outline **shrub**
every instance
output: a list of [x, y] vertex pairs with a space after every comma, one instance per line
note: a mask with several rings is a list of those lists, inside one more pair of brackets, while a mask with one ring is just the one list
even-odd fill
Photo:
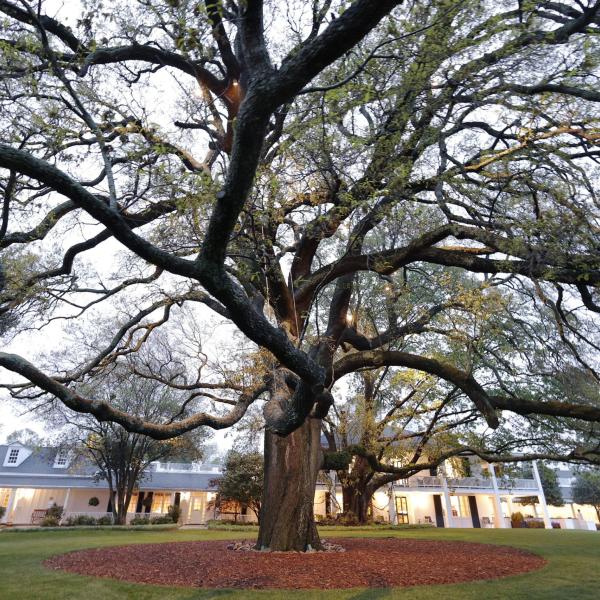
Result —
[[344, 526], [356, 526], [361, 525], [358, 518], [352, 511], [347, 513], [341, 513], [335, 517], [336, 524]]
[[105, 526], [109, 525], [113, 525], [113, 519], [110, 515], [106, 515], [101, 517], [97, 518], [96, 523], [96, 525]]
[[99, 500], [98, 498], [94, 496], [89, 499], [88, 504], [89, 506], [93, 506], [94, 507], [99, 505]]
[[516, 512], [511, 515], [511, 526], [514, 528], [518, 528], [527, 527], [527, 523], [525, 521], [523, 514], [520, 512]]
[[60, 523], [60, 519], [55, 516], [50, 516], [48, 515], [42, 519], [40, 523], [41, 527], [58, 527]]
[[150, 519], [150, 524], [170, 524], [174, 523], [172, 517], [167, 514], [168, 515], [156, 516]]
[[559, 522], [553, 521], [552, 522], [552, 528], [555, 529], [561, 529], [561, 526]]
[[68, 517], [64, 523], [65, 526], [93, 526], [97, 524], [97, 520], [93, 516], [85, 515], [78, 515], [74, 516]]
[[[320, 519], [318, 519], [319, 525], [326, 526], [356, 526], [361, 525], [358, 520], [355, 514], [349, 511], [348, 513], [340, 513], [335, 515], [327, 516], [320, 515]], [[380, 523], [385, 524], [385, 520], [381, 520]], [[373, 524], [373, 521], [368, 521], [370, 522], [366, 524]]]
[[59, 522], [63, 514], [63, 506], [58, 506], [55, 502], [51, 507], [47, 509], [46, 514], [46, 518], [50, 517], [51, 518], [55, 518]]
[[136, 516], [130, 521], [130, 525], [147, 525], [150, 523], [150, 519], [147, 517]]
[[0, 519], [2, 519], [6, 511], [6, 508], [2, 506], [0, 506]]
[[526, 527], [536, 529], [545, 528], [545, 525], [543, 521], [535, 520], [531, 520], [533, 521], [529, 521], [526, 523]]
[[173, 505], [168, 507], [168, 514], [171, 519], [174, 523], [178, 523], [180, 520], [181, 514], [181, 510], [180, 506], [177, 505]]

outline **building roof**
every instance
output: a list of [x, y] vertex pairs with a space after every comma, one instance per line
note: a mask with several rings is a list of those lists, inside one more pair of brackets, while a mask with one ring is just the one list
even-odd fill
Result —
[[[47, 447], [26, 449], [32, 452], [17, 466], [4, 466], [5, 460], [10, 448], [26, 448], [20, 444], [0, 445], [0, 487], [21, 487], [60, 488], [64, 487], [104, 489], [108, 487], [107, 481], [96, 477], [97, 469], [92, 463], [79, 461], [77, 464], [60, 467], [53, 466], [59, 449]], [[140, 483], [139, 489], [182, 490], [200, 491], [215, 489], [210, 484], [211, 480], [219, 478], [221, 474], [217, 467], [212, 465], [194, 465], [194, 469], [178, 469], [177, 465], [169, 464], [164, 465], [153, 464]], [[184, 468], [192, 465], [179, 465]]]

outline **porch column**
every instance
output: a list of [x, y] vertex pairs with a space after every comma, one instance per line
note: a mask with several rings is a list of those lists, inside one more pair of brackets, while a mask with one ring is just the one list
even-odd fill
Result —
[[390, 522], [393, 525], [397, 525], [397, 517], [395, 503], [395, 494], [393, 484], [391, 482], [389, 490], [389, 495], [388, 510]]
[[446, 510], [446, 527], [450, 528], [454, 528], [454, 523], [452, 515], [452, 508], [449, 491], [445, 474], [440, 472], [439, 476], [442, 484]]
[[495, 526], [498, 528], [507, 528], [507, 527], [503, 513], [496, 475], [494, 465], [488, 462], [489, 469], [490, 471], [493, 489], [494, 494], [493, 494], [495, 510], [496, 517], [496, 521]]
[[507, 505], [509, 516], [511, 516], [513, 512], [513, 509], [512, 498], [510, 495], [506, 497], [507, 501]]
[[552, 529], [552, 525], [547, 506], [545, 496], [542, 485], [536, 461], [532, 461], [533, 473], [536, 483], [538, 490], [538, 494], [537, 494], [542, 512], [545, 528]]
[[63, 513], [61, 518], [61, 522], [63, 518], [64, 519], [68, 512], [68, 504], [70, 499], [71, 489], [72, 488], [67, 488], [65, 499], [63, 505]]
[[13, 509], [16, 496], [17, 488], [10, 488], [9, 497], [5, 514], [2, 519], [2, 523], [9, 523], [11, 514]]

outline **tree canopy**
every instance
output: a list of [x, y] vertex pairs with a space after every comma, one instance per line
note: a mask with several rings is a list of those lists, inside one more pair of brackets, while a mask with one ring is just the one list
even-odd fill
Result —
[[[203, 426], [221, 429], [238, 423], [260, 399], [267, 432], [266, 495], [278, 495], [270, 480], [295, 469], [310, 488], [320, 464], [320, 420], [333, 414], [342, 389], [355, 373], [388, 368], [394, 373], [418, 372], [432, 378], [438, 392], [428, 406], [434, 415], [439, 401], [471, 422], [471, 435], [455, 438], [448, 453], [477, 452], [491, 459], [510, 459], [525, 448], [527, 457], [598, 461], [598, 328], [600, 265], [598, 179], [600, 2], [496, 2], [480, 0], [263, 2], [145, 0], [85, 5], [74, 20], [39, 5], [0, 0], [5, 27], [0, 42], [0, 166], [3, 170], [0, 257], [5, 280], [0, 307], [6, 337], [67, 319], [71, 350], [44, 359], [1, 351], [0, 366], [25, 379], [3, 384], [16, 397], [34, 402], [50, 394], [70, 409], [119, 424], [130, 431], [166, 439]], [[191, 412], [166, 420], [151, 420], [81, 391], [81, 386], [139, 349], [159, 331], [171, 328], [169, 351], [181, 367], [172, 378], [145, 367], [137, 374], [189, 392]], [[187, 309], [195, 313], [197, 322], [228, 324], [236, 340], [226, 366], [184, 348]], [[296, 435], [306, 463], [292, 468], [284, 448]], [[308, 512], [308, 493], [289, 495], [303, 500]]]
[[[133, 495], [144, 479], [151, 478], [151, 463], [158, 461], [190, 462], [202, 459], [206, 433], [202, 428], [168, 440], [157, 440], [141, 434], [129, 432], [120, 425], [112, 422], [100, 422], [90, 415], [74, 414], [67, 409], [53, 412], [51, 422], [61, 430], [62, 449], [71, 453], [74, 469], [81, 462], [85, 464], [92, 462], [97, 469], [97, 477], [107, 482], [114, 523], [125, 524]], [[101, 378], [96, 378], [94, 393], [96, 397], [109, 399], [120, 410], [136, 414], [143, 418], [155, 420], [166, 420], [180, 413], [182, 409], [181, 394], [151, 379], [136, 378], [132, 371], [136, 365], [129, 360], [130, 370], [121, 365]]]
[[599, 518], [600, 518], [600, 472], [597, 470], [583, 470], [577, 474], [573, 486], [573, 501], [579, 504], [590, 504], [594, 507]]
[[258, 452], [241, 452], [237, 450], [230, 450], [227, 455], [223, 467], [222, 476], [212, 482], [217, 489], [217, 505], [233, 502], [241, 506], [250, 508], [259, 519], [263, 486], [263, 455]]

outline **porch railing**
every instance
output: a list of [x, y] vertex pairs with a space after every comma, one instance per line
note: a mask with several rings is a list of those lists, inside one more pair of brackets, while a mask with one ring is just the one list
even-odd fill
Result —
[[491, 479], [476, 477], [464, 477], [462, 478], [448, 478], [447, 482], [450, 488], [466, 488], [489, 489], [493, 488]]
[[452, 525], [457, 528], [473, 528], [473, 522], [471, 517], [462, 517], [452, 516]]
[[219, 465], [211, 463], [199, 463], [195, 462], [189, 463], [165, 462], [157, 462], [152, 463], [151, 469], [155, 472], [187, 473], [213, 473], [218, 474], [222, 471]]
[[436, 476], [425, 476], [423, 477], [418, 477], [410, 478], [409, 483], [417, 486], [418, 487], [442, 487], [441, 479]]
[[[68, 511], [63, 514], [61, 521], [63, 525], [69, 518], [74, 519], [78, 517], [89, 517], [93, 518], [97, 521], [99, 519], [107, 519], [113, 520], [113, 516], [112, 512], [75, 511]], [[156, 517], [163, 517], [167, 516], [166, 513], [159, 513], [155, 512], [145, 513], [127, 512], [126, 523], [130, 523], [135, 518], [147, 518], [150, 520]]]
[[104, 512], [82, 511], [68, 511], [63, 513], [61, 520], [61, 524], [65, 524], [69, 519], [75, 520], [79, 517], [94, 518], [96, 521], [101, 518], [104, 519], [110, 519], [112, 523], [113, 516], [112, 512]]
[[[254, 513], [249, 512], [244, 515], [237, 512], [237, 518], [235, 513], [217, 513], [216, 518], [218, 519], [216, 520], [236, 521], [240, 523], [245, 523], [252, 524], [257, 522], [257, 519]], [[207, 520], [211, 518], [207, 514]]]
[[[493, 487], [492, 479], [484, 477], [459, 477], [457, 478], [447, 478], [448, 487], [452, 489], [474, 489], [491, 490]], [[423, 488], [442, 487], [442, 481], [441, 477], [435, 476], [414, 476], [407, 479], [402, 479], [395, 483], [398, 487], [412, 487]], [[498, 485], [499, 489], [519, 490], [536, 490], [537, 488], [535, 480], [519, 478], [515, 479], [504, 478], [498, 480]]]
[[535, 479], [514, 478], [516, 479], [506, 478], [502, 478], [498, 480], [498, 487], [501, 489], [512, 489], [529, 490], [533, 490], [537, 489], [537, 485]]

